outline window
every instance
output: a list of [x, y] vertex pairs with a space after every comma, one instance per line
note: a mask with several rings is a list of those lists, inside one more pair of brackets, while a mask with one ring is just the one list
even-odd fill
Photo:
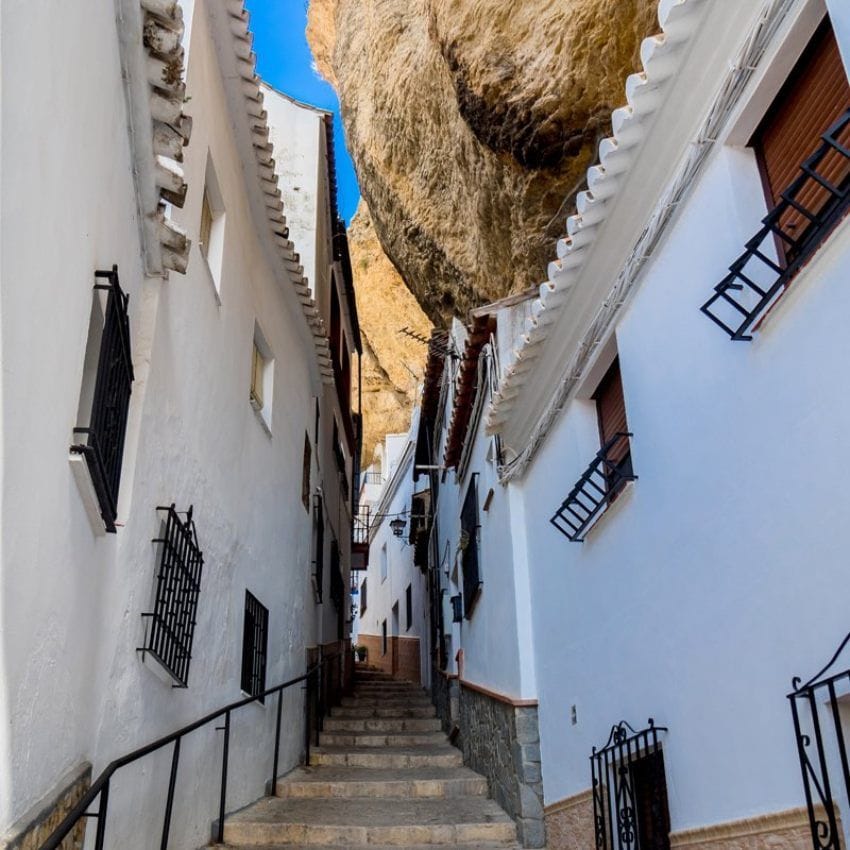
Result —
[[481, 591], [482, 584], [480, 576], [478, 537], [479, 522], [477, 490], [478, 474], [474, 473], [468, 488], [461, 513], [461, 536], [464, 614], [466, 619], [470, 619]]
[[406, 631], [410, 630], [412, 626], [413, 614], [412, 607], [412, 586], [410, 583], [406, 589]]
[[362, 618], [366, 611], [367, 605], [367, 578], [364, 579], [361, 585], [360, 594], [360, 617]]
[[314, 499], [314, 534], [315, 544], [313, 586], [316, 603], [321, 604], [323, 600], [324, 545], [324, 531], [323, 500], [318, 494]]
[[215, 290], [216, 299], [220, 301], [221, 278], [223, 264], [225, 221], [225, 210], [219, 185], [211, 159], [209, 157], [207, 161], [204, 187], [202, 195], [199, 221], [198, 246], [211, 275]]
[[549, 521], [572, 542], [582, 542], [596, 519], [621, 493], [627, 482], [636, 480], [632, 467], [630, 442], [619, 363], [617, 358], [600, 383], [594, 396], [601, 448], [554, 515]]
[[381, 569], [381, 580], [382, 582], [386, 580], [388, 576], [388, 560], [387, 545], [385, 542], [382, 546], [381, 551], [380, 565]]
[[120, 287], [117, 265], [111, 271], [96, 271], [92, 307], [77, 424], [73, 431], [72, 455], [82, 456], [85, 460], [98, 505], [92, 512], [96, 518], [98, 508], [106, 530], [114, 534], [128, 412], [132, 385], [134, 378], [131, 356], [128, 299]]
[[715, 288], [712, 297], [701, 307], [703, 313], [738, 342], [751, 340], [753, 331], [805, 263], [812, 256], [850, 209], [850, 85], [828, 17], [818, 30], [751, 140], [760, 168], [769, 211], [756, 235], [746, 243], [744, 253], [729, 266], [729, 272]]
[[387, 653], [387, 649], [388, 645], [387, 640], [387, 621], [385, 618], [382, 622], [382, 635], [381, 652], [384, 657]]
[[204, 556], [199, 547], [191, 506], [182, 520], [173, 503], [169, 508], [158, 508], [166, 514], [161, 526], [161, 535], [152, 542], [158, 544], [158, 565], [153, 604], [153, 611], [142, 615], [147, 621], [145, 644], [141, 649], [142, 654], [150, 653], [174, 679], [176, 687], [187, 687]]
[[271, 421], [273, 382], [273, 359], [270, 348], [258, 325], [255, 323], [252, 353], [250, 390], [249, 399], [252, 407], [261, 419], [267, 430], [271, 430]]
[[266, 688], [266, 674], [268, 631], [268, 610], [246, 589], [243, 628], [241, 687], [242, 691], [251, 696], [257, 696], [260, 703], [265, 703], [262, 695]]
[[330, 590], [331, 600], [338, 611], [342, 608], [344, 602], [345, 586], [342, 574], [340, 560], [339, 545], [336, 540], [332, 540], [330, 546]]
[[596, 847], [600, 850], [670, 850], [670, 820], [663, 754], [658, 736], [668, 731], [650, 721], [646, 729], [636, 733], [629, 724], [623, 722], [613, 727], [607, 743], [600, 751], [594, 748], [591, 758]]
[[312, 452], [309, 435], [305, 434], [302, 470], [302, 500], [305, 510], [309, 511], [310, 506], [311, 472]]

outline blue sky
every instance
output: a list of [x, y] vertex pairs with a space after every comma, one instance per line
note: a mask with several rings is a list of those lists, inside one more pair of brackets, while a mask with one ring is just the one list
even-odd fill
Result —
[[247, 0], [246, 5], [251, 14], [251, 29], [254, 34], [254, 49], [257, 55], [257, 69], [260, 76], [271, 85], [295, 98], [335, 113], [335, 142], [340, 213], [348, 224], [355, 211], [360, 195], [352, 162], [346, 149], [339, 114], [339, 105], [334, 89], [317, 75], [312, 66], [313, 58], [305, 37], [307, 0]]

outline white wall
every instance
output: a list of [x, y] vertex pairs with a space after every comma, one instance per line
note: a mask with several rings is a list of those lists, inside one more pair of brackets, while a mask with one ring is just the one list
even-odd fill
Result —
[[[604, 744], [611, 726], [624, 718], [639, 728], [650, 717], [671, 729], [664, 748], [673, 830], [800, 806], [804, 801], [787, 695], [793, 675], [814, 675], [848, 631], [845, 611], [835, 602], [850, 591], [841, 529], [847, 506], [846, 488], [835, 462], [850, 424], [850, 407], [840, 392], [850, 348], [845, 327], [850, 301], [843, 271], [850, 255], [850, 227], [845, 223], [800, 275], [752, 344], [732, 343], [698, 309], [756, 229], [766, 209], [755, 161], [747, 151], [720, 147], [645, 276], [640, 291], [617, 326], [617, 338], [637, 481], [615, 504], [581, 545], [570, 543], [547, 522], [599, 447], [592, 402], [574, 401], [560, 419], [523, 482], [536, 643], [545, 794], [548, 804], [590, 787], [588, 760], [592, 746]], [[569, 725], [570, 705], [577, 706], [578, 725]]]
[[[188, 87], [195, 132], [186, 154], [187, 203], [175, 216], [194, 241], [188, 274], [163, 281], [142, 278], [130, 155], [113, 7], [105, 3], [81, 16], [70, 8], [38, 0], [3, 7], [2, 233], [0, 288], [2, 362], [2, 480], [0, 716], [0, 833], [52, 788], [65, 771], [88, 759], [97, 773], [112, 759], [238, 697], [245, 588], [270, 609], [268, 685], [304, 671], [306, 646], [317, 632], [310, 586], [311, 517], [301, 504], [301, 468], [304, 432], [313, 433], [315, 387], [310, 377], [313, 354], [278, 269], [270, 265], [252, 217], [245, 180], [255, 169], [242, 162], [230, 129], [241, 117], [230, 114], [202, 3], [194, 7]], [[133, 387], [116, 535], [95, 535], [72, 476], [67, 453], [77, 412], [94, 270], [118, 263], [122, 286], [129, 294], [136, 382]], [[153, 538], [158, 530], [157, 506], [174, 502], [180, 510], [192, 504], [205, 563], [188, 689], [173, 689], [142, 664], [139, 653], [155, 575]], [[172, 847], [196, 847], [206, 839], [216, 808], [221, 736], [210, 727], [187, 740], [182, 756], [180, 799], [172, 829]], [[109, 834], [115, 845], [134, 846], [162, 817], [162, 792], [170, 754], [164, 753], [119, 774], [111, 787]], [[274, 700], [233, 718], [229, 810], [260, 796], [270, 773]], [[203, 180], [209, 150], [227, 209], [220, 303], [197, 243]], [[258, 320], [276, 360], [270, 433], [248, 403], [254, 322]], [[297, 763], [303, 742], [303, 693], [296, 687], [286, 697], [280, 771]]]

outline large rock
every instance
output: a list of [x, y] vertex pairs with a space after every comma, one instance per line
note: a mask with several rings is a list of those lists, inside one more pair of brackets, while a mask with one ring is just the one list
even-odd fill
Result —
[[419, 385], [423, 377], [427, 348], [421, 340], [429, 337], [431, 324], [381, 248], [367, 208], [362, 202], [349, 228], [349, 240], [363, 347], [362, 370], [362, 405], [364, 417], [363, 465], [370, 463], [375, 447], [387, 433], [402, 433], [408, 430]]
[[623, 103], [625, 76], [637, 67], [640, 41], [656, 29], [657, 0], [310, 0], [308, 35], [320, 71], [338, 90], [349, 145], [380, 242], [431, 320], [441, 323], [475, 305], [540, 283], [557, 238], [563, 233], [565, 213], [595, 155], [597, 140], [609, 130], [610, 111]]

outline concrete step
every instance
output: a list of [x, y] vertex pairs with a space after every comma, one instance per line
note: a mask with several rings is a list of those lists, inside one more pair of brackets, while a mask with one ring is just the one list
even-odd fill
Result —
[[[348, 850], [403, 850], [434, 850], [434, 845], [401, 845], [397, 844], [389, 845], [381, 844], [357, 845], [347, 843], [343, 845]], [[293, 844], [275, 844], [263, 845], [266, 850], [339, 850], [340, 845], [308, 845], [303, 843]], [[463, 845], [464, 850], [507, 850], [520, 850], [521, 845], [514, 842], [501, 842], [497, 843], [472, 843]], [[206, 850], [252, 850], [257, 845], [210, 845]]]
[[342, 846], [383, 844], [404, 847], [419, 844], [453, 846], [484, 842], [516, 842], [515, 824], [493, 801], [478, 797], [459, 797], [451, 799], [419, 799], [397, 798], [361, 799], [294, 799], [266, 798], [228, 818], [225, 824], [225, 843], [249, 845], [291, 844]]
[[395, 719], [418, 718], [436, 718], [436, 708], [430, 703], [426, 706], [405, 707], [378, 705], [366, 705], [362, 704], [346, 705], [332, 708], [330, 716], [335, 718], [346, 719], [373, 718]]
[[446, 743], [438, 745], [405, 747], [361, 748], [330, 746], [324, 746], [311, 749], [311, 762], [313, 766], [324, 765], [382, 768], [462, 767], [462, 753], [456, 748]]
[[421, 696], [401, 697], [389, 697], [381, 698], [370, 696], [343, 696], [340, 703], [344, 706], [353, 707], [392, 707], [396, 708], [415, 707], [425, 707], [432, 706], [431, 700], [423, 693]]
[[354, 695], [364, 697], [386, 697], [403, 698], [428, 696], [423, 689], [404, 686], [384, 685], [379, 685], [369, 686], [359, 685], [353, 691]]
[[381, 747], [388, 747], [398, 746], [405, 747], [434, 744], [447, 741], [446, 735], [442, 731], [422, 732], [363, 732], [323, 731], [320, 736], [321, 746]]
[[436, 732], [441, 730], [441, 722], [437, 717], [423, 718], [350, 718], [340, 717], [335, 715], [324, 719], [324, 730], [328, 732], [369, 732], [376, 733], [421, 732]]
[[333, 798], [356, 798], [371, 797], [444, 798], [462, 796], [487, 796], [488, 788], [486, 779], [468, 768], [423, 767], [415, 770], [405, 769], [342, 767], [325, 766], [320, 768], [300, 767], [279, 781], [277, 785], [277, 796], [289, 798], [316, 797]]

